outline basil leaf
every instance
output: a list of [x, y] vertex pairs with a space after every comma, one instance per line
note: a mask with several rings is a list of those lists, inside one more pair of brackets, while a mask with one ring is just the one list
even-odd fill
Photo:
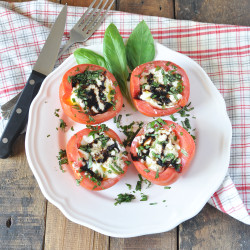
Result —
[[101, 66], [105, 68], [107, 68], [107, 66], [104, 58], [100, 55], [88, 49], [83, 48], [79, 48], [74, 51], [74, 56], [78, 64], [93, 64]]
[[132, 106], [132, 103], [130, 95], [130, 94], [127, 87], [127, 79], [129, 75], [127, 67], [127, 63], [126, 56], [125, 46], [122, 38], [116, 26], [112, 23], [108, 26], [108, 27], [105, 32], [103, 44], [103, 50], [104, 58], [106, 62], [107, 66], [107, 68], [115, 77], [118, 82], [121, 91], [123, 95], [128, 101]]
[[138, 66], [142, 64], [153, 60], [155, 55], [154, 39], [147, 25], [143, 19], [136, 27], [131, 34], [128, 40], [126, 47], [126, 54], [129, 68], [132, 70]]

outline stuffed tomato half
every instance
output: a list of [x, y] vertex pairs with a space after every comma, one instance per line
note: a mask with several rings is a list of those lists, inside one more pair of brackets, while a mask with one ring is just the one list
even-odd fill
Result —
[[139, 173], [148, 180], [158, 185], [169, 185], [173, 183], [185, 172], [186, 172], [194, 156], [195, 150], [195, 144], [193, 138], [186, 130], [176, 123], [159, 118], [152, 122], [151, 122], [141, 129], [134, 139], [131, 146], [131, 156], [134, 164]]
[[182, 68], [175, 64], [171, 62], [165, 61], [153, 61], [141, 65], [135, 68], [131, 74], [130, 83], [130, 89], [133, 102], [138, 111], [147, 116], [153, 117], [169, 115], [177, 112], [180, 108], [185, 106], [188, 101], [190, 93], [190, 85], [188, 77], [186, 73]]
[[104, 68], [96, 65], [88, 64], [82, 64], [73, 67], [64, 74], [61, 85], [60, 84], [59, 94], [61, 105], [66, 115], [76, 122], [84, 124], [97, 124], [102, 123], [116, 116], [120, 111], [123, 104], [123, 100], [121, 92], [114, 76]]
[[109, 129], [106, 125], [103, 124], [99, 126], [87, 126], [88, 128], [84, 129], [73, 135], [67, 144], [66, 150], [69, 164], [73, 171], [76, 179], [78, 183], [87, 189], [97, 191], [109, 188], [118, 182], [125, 174], [127, 170], [127, 153], [121, 142], [120, 138], [118, 136], [113, 130]]

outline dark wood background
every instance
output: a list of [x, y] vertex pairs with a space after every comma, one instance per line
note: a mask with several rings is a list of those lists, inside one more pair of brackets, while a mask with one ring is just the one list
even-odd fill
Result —
[[[250, 249], [250, 227], [238, 221], [208, 205], [195, 217], [183, 223], [169, 232], [126, 239], [109, 237], [82, 226], [73, 223], [64, 217], [61, 212], [44, 198], [28, 165], [25, 154], [24, 145], [25, 136], [21, 134], [14, 148], [14, 156], [5, 160], [0, 160], [0, 249], [87, 249], [103, 249], [107, 250], [128, 249], [148, 249], [152, 250], [179, 249]], [[117, 0], [113, 9], [134, 13], [205, 22], [243, 25], [250, 26], [250, 0]], [[92, 0], [60, 0], [54, 0], [59, 3], [78, 6], [88, 6]]]

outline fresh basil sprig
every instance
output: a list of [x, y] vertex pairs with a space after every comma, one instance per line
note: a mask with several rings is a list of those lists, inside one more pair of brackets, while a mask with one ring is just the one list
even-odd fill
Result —
[[155, 56], [155, 53], [154, 40], [149, 28], [148, 27], [144, 20], [143, 19], [136, 27], [131, 34], [127, 42], [126, 49], [126, 53], [128, 65], [131, 70], [144, 63], [149, 62], [153, 60]]
[[98, 65], [107, 68], [115, 77], [119, 85], [121, 91], [124, 97], [125, 97], [132, 107], [134, 107], [131, 98], [129, 90], [128, 91], [127, 80], [129, 75], [127, 65], [132, 70], [139, 65], [153, 60], [155, 55], [154, 41], [151, 33], [147, 25], [144, 21], [141, 21], [136, 27], [131, 34], [125, 47], [123, 40], [116, 26], [112, 22], [108, 27], [105, 32], [103, 44], [103, 56], [100, 55], [90, 50], [83, 48], [77, 49], [74, 53], [75, 58], [78, 64], [82, 64], [86, 63]]
[[122, 38], [116, 26], [112, 23], [108, 26], [108, 27], [105, 32], [103, 44], [103, 53], [107, 66], [108, 70], [113, 74], [118, 82], [121, 91], [123, 95], [128, 101], [132, 106], [132, 104], [130, 94], [128, 90], [127, 84], [127, 80], [129, 75], [127, 67], [126, 52], [125, 46]]
[[107, 66], [104, 57], [88, 49], [83, 48], [79, 48], [74, 51], [74, 56], [78, 64], [93, 64], [101, 66], [105, 68], [107, 68]]

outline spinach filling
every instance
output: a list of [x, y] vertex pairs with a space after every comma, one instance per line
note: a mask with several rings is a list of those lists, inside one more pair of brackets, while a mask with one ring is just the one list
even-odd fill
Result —
[[[114, 103], [115, 90], [113, 89], [109, 90], [105, 84], [107, 79], [106, 75], [107, 71], [99, 70], [93, 71], [85, 70], [84, 72], [75, 75], [69, 78], [69, 80], [72, 85], [73, 90], [72, 94], [78, 98], [71, 98], [72, 101], [76, 108], [79, 108], [79, 102], [81, 103], [85, 114], [95, 116], [93, 115], [101, 114], [105, 112], [113, 106], [114, 108], [115, 101]], [[101, 81], [97, 81], [98, 78]]]

